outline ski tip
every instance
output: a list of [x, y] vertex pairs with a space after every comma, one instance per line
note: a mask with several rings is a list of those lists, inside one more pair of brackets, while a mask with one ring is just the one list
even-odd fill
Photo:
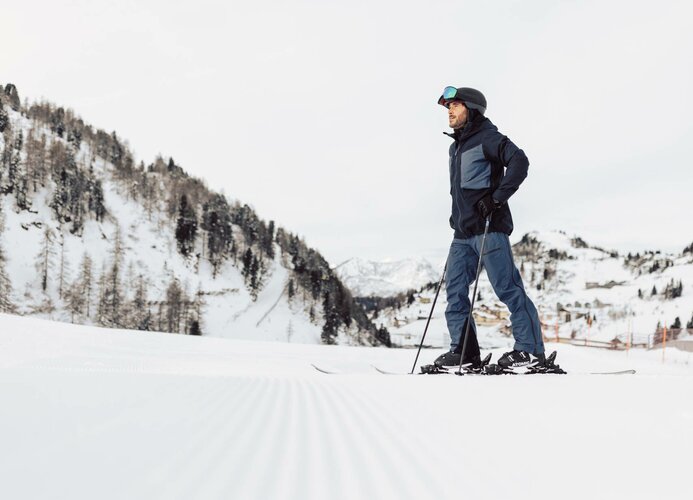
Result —
[[414, 373], [412, 372], [403, 372], [391, 371], [385, 370], [375, 365], [369, 365], [380, 374], [389, 375], [411, 375]]
[[590, 372], [590, 375], [619, 375], [636, 374], [636, 370], [632, 369], [628, 369], [626, 370], [613, 371], [599, 372]]
[[336, 372], [329, 371], [322, 368], [312, 363], [311, 362], [311, 366], [319, 372], [326, 374], [333, 374]]

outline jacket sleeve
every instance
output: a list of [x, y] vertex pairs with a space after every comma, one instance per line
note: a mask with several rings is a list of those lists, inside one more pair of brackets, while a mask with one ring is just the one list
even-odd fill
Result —
[[499, 186], [492, 194], [493, 198], [502, 204], [507, 202], [510, 197], [515, 193], [528, 174], [529, 161], [523, 150], [519, 149], [509, 138], [499, 133], [496, 139], [487, 146], [486, 151], [491, 160], [502, 165], [506, 168], [505, 174]]

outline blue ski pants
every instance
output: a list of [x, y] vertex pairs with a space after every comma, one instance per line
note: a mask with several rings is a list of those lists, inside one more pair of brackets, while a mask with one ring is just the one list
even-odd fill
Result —
[[[525, 291], [520, 274], [514, 263], [508, 235], [498, 232], [487, 233], [482, 263], [494, 291], [498, 297], [509, 309], [513, 335], [515, 340], [514, 349], [536, 354], [544, 353], [544, 345], [537, 310]], [[446, 277], [447, 307], [445, 312], [446, 320], [451, 340], [450, 349], [459, 352], [462, 348], [466, 324], [470, 310], [469, 287], [475, 280], [480, 248], [483, 235], [478, 235], [464, 239], [454, 238], [449, 251]], [[465, 355], [466, 360], [479, 353], [473, 317]]]

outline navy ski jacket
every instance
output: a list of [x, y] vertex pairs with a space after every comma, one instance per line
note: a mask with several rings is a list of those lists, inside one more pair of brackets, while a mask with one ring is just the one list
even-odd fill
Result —
[[455, 238], [467, 238], [484, 233], [485, 221], [475, 205], [488, 193], [502, 205], [492, 215], [489, 232], [500, 232], [510, 235], [513, 229], [512, 217], [507, 201], [517, 190], [527, 176], [529, 163], [525, 153], [504, 135], [500, 133], [495, 125], [487, 118], [479, 114], [466, 125], [452, 134], [445, 133], [455, 139], [449, 149], [450, 192], [452, 199], [452, 214], [450, 218], [450, 225], [455, 231]]

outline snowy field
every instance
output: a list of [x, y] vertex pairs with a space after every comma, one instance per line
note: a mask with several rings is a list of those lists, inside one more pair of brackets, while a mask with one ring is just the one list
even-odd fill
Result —
[[[416, 351], [260, 342], [100, 329], [0, 314], [0, 498], [7, 499], [390, 499], [691, 499], [693, 492], [690, 476], [693, 439], [693, 358], [677, 350], [616, 352], [561, 346], [558, 361], [570, 375], [480, 377], [380, 375], [370, 365], [408, 372]], [[635, 368], [637, 375], [593, 376], [586, 372]], [[311, 368], [311, 362], [346, 374], [324, 375]], [[429, 363], [441, 350], [424, 350], [420, 361]]]

